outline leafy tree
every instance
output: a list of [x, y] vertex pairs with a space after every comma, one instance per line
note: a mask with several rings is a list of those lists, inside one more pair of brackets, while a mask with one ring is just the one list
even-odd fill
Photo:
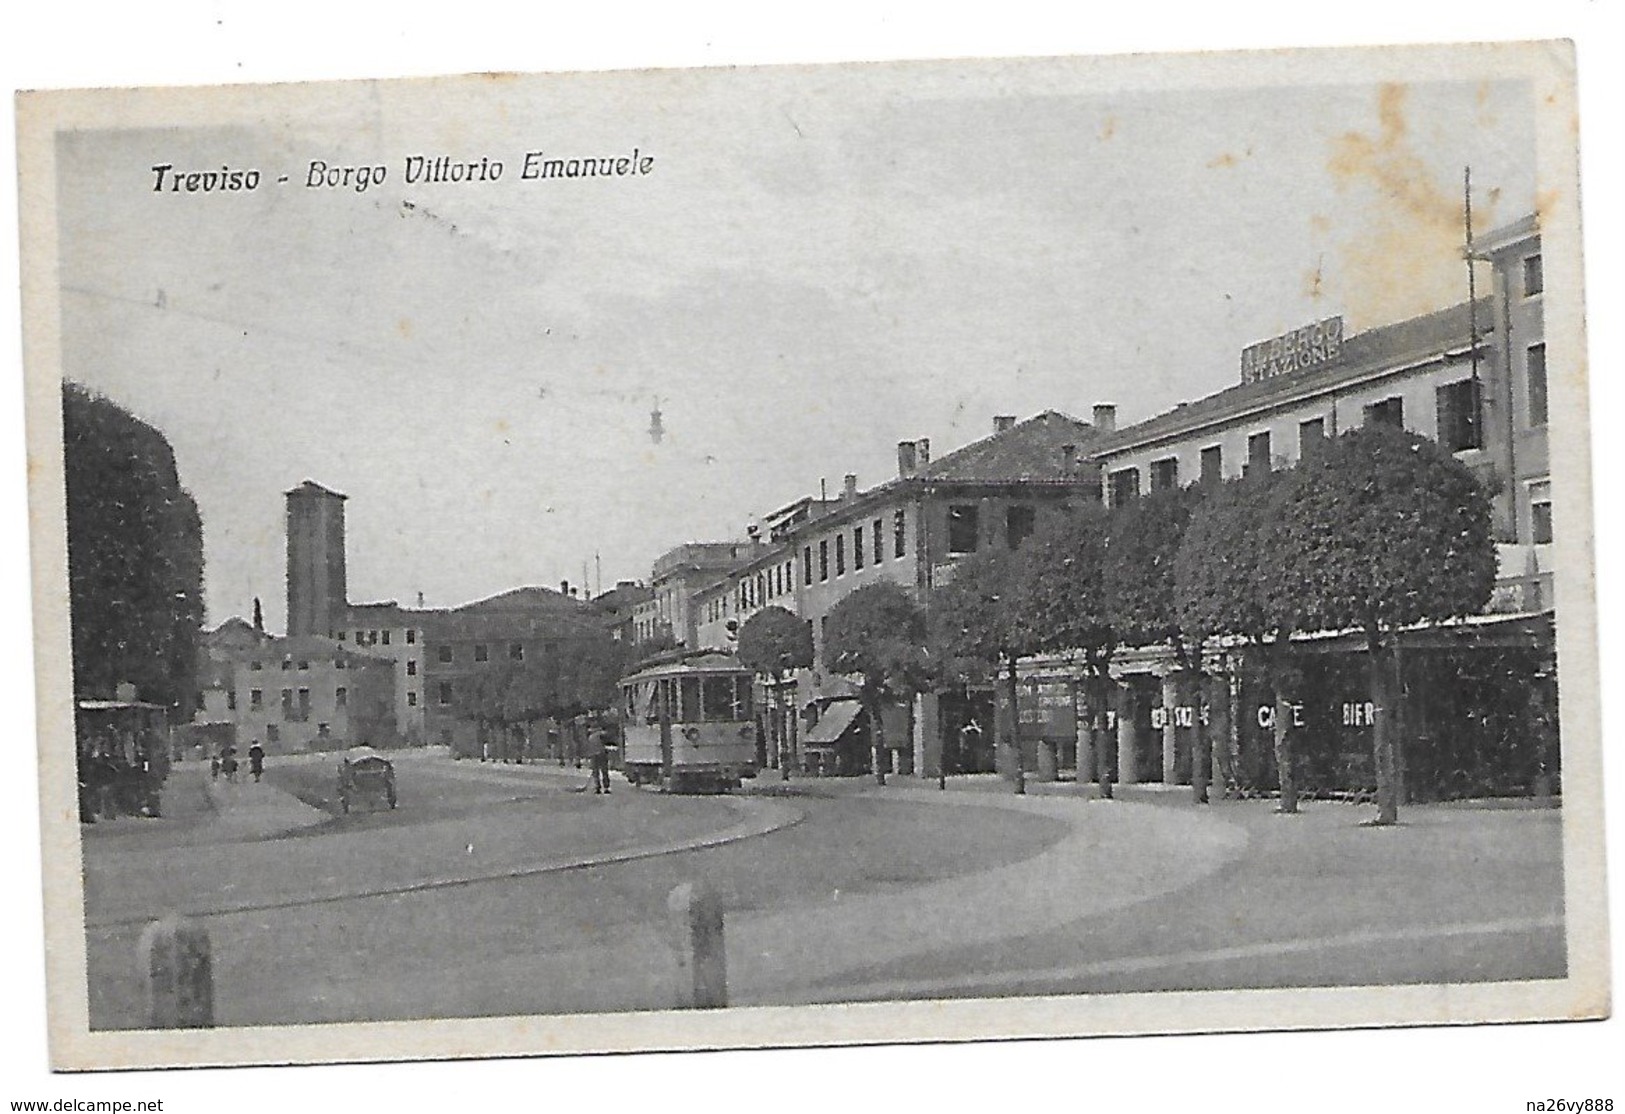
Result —
[[1471, 472], [1433, 442], [1397, 428], [1373, 424], [1341, 434], [1319, 455], [1299, 465], [1280, 492], [1283, 591], [1311, 624], [1326, 629], [1358, 629], [1364, 633], [1370, 664], [1373, 705], [1377, 708], [1373, 737], [1380, 824], [1395, 823], [1398, 813], [1398, 782], [1392, 713], [1399, 705], [1393, 686], [1393, 631], [1402, 626], [1469, 615], [1482, 609], [1491, 594], [1497, 570], [1488, 497]]
[[1293, 481], [1293, 473], [1266, 473], [1215, 485], [1191, 513], [1175, 561], [1175, 611], [1184, 636], [1197, 642], [1212, 636], [1242, 637], [1262, 658], [1274, 698], [1273, 740], [1279, 783], [1281, 813], [1298, 811], [1290, 732], [1292, 695], [1298, 681], [1290, 659], [1290, 638], [1303, 622], [1298, 599], [1283, 589], [1290, 577], [1282, 569], [1280, 509], [1281, 489]]
[[142, 699], [169, 705], [176, 720], [188, 715], [196, 701], [198, 648], [204, 607], [202, 526], [194, 499], [181, 487], [172, 450], [162, 433], [105, 398], [67, 382], [62, 395], [69, 579], [75, 692], [83, 696], [112, 696], [119, 681], [133, 683]]
[[1018, 589], [1013, 622], [1019, 633], [1012, 641], [1037, 653], [1075, 652], [1083, 655], [1090, 737], [1094, 740], [1096, 778], [1102, 797], [1112, 797], [1109, 758], [1105, 743], [1107, 696], [1111, 689], [1110, 662], [1120, 636], [1113, 626], [1105, 574], [1110, 521], [1107, 512], [1097, 504], [1049, 516], [1018, 552]]
[[950, 670], [968, 681], [990, 674], [996, 683], [1005, 685], [1005, 698], [1011, 711], [1007, 734], [996, 741], [1005, 758], [1000, 764], [1019, 782], [1021, 765], [1016, 710], [1016, 665], [1020, 658], [1032, 652], [1031, 640], [1018, 622], [1019, 566], [1015, 551], [989, 547], [960, 558], [954, 567], [952, 579], [934, 590], [930, 602], [930, 627], [933, 655], [940, 670]]
[[[758, 610], [742, 624], [738, 632], [737, 655], [743, 666], [772, 680], [776, 700], [784, 676], [792, 671], [811, 667], [815, 655], [810, 626], [788, 610], [775, 605]], [[789, 778], [788, 741], [784, 723], [784, 709], [776, 706], [770, 718], [773, 742], [783, 777]]]
[[909, 698], [930, 680], [925, 613], [908, 592], [893, 582], [881, 581], [862, 586], [840, 600], [827, 614], [824, 652], [825, 664], [831, 672], [858, 677], [859, 699], [869, 718], [876, 783], [885, 785], [884, 765], [885, 733], [882, 709], [888, 700]]
[[[1179, 550], [1193, 511], [1207, 489], [1200, 485], [1162, 489], [1113, 512], [1103, 571], [1107, 609], [1114, 632], [1125, 643], [1138, 646], [1168, 644], [1179, 667], [1173, 681], [1178, 705], [1200, 707], [1203, 676], [1201, 632], [1194, 635], [1182, 625], [1176, 599], [1175, 570]], [[1193, 791], [1198, 802], [1207, 801], [1206, 733], [1199, 714], [1194, 729], [1192, 772]]]

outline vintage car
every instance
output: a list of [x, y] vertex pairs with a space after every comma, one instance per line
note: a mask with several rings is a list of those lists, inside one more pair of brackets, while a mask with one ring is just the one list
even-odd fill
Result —
[[374, 808], [385, 801], [390, 809], [396, 808], [397, 798], [393, 763], [371, 748], [358, 747], [346, 752], [339, 766], [337, 795], [342, 812], [349, 813], [352, 807], [364, 804]]

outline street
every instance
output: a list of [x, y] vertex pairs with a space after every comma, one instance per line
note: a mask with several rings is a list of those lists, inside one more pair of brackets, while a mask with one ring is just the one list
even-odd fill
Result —
[[949, 793], [905, 778], [882, 790], [865, 780], [767, 780], [734, 795], [690, 797], [635, 790], [619, 780], [607, 798], [590, 793], [585, 770], [456, 762], [434, 751], [397, 753], [399, 808], [339, 815], [333, 792], [336, 760], [321, 756], [277, 760], [263, 784], [212, 782], [201, 763], [180, 764], [170, 779], [164, 820], [123, 820], [84, 828], [91, 1021], [95, 1029], [142, 1026], [135, 940], [147, 922], [177, 909], [201, 918], [213, 940], [217, 1023], [231, 1025], [665, 1009], [674, 1003], [665, 903], [674, 885], [691, 880], [715, 890], [725, 907], [731, 1004], [1138, 990], [1543, 978], [1564, 974], [1559, 811], [1414, 807], [1398, 829], [1365, 829], [1354, 806], [1314, 802], [1301, 817], [1275, 817], [1268, 801], [1226, 802], [1199, 809], [1174, 792], [1112, 803], [1081, 799], [1070, 785], [1015, 798], [990, 779], [956, 779]]

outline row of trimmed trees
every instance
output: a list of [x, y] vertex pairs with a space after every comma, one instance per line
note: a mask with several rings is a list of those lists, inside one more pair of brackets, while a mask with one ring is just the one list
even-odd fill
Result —
[[[1396, 428], [1373, 424], [1328, 440], [1290, 470], [1154, 493], [1112, 511], [1090, 505], [1051, 515], [1018, 550], [984, 550], [960, 560], [951, 581], [922, 602], [895, 584], [875, 583], [850, 593], [829, 612], [825, 636], [826, 669], [853, 677], [872, 726], [878, 780], [885, 741], [881, 706], [935, 686], [997, 678], [1010, 711], [1009, 736], [1016, 738], [1016, 676], [1020, 661], [1038, 654], [1071, 653], [1083, 662], [1087, 728], [1098, 741], [1105, 733], [1113, 656], [1119, 646], [1166, 647], [1177, 669], [1174, 680], [1181, 705], [1200, 704], [1204, 651], [1220, 641], [1249, 650], [1262, 662], [1276, 703], [1274, 738], [1282, 812], [1297, 810], [1289, 725], [1297, 680], [1290, 644], [1294, 635], [1317, 631], [1359, 631], [1369, 660], [1379, 823], [1394, 823], [1400, 802], [1393, 722], [1399, 705], [1394, 650], [1396, 630], [1409, 625], [1470, 615], [1486, 605], [1497, 573], [1488, 495], [1468, 470], [1433, 442]], [[806, 625], [792, 616], [767, 620], [768, 608], [740, 628], [741, 656], [753, 669], [778, 676], [811, 663], [811, 646], [787, 648], [786, 640], [807, 638]], [[782, 630], [765, 651], [744, 651], [757, 623]], [[1110, 794], [1106, 748], [1096, 745], [1096, 781]], [[1195, 762], [1197, 799], [1205, 799], [1202, 762]]]
[[68, 576], [75, 695], [112, 698], [119, 683], [133, 684], [140, 699], [169, 706], [176, 721], [184, 720], [196, 702], [198, 649], [203, 617], [203, 528], [195, 501], [180, 483], [173, 451], [164, 434], [108, 399], [70, 382], [62, 390]]
[[530, 738], [538, 725], [547, 721], [560, 723], [615, 707], [619, 680], [633, 666], [631, 647], [606, 632], [591, 631], [569, 641], [561, 651], [540, 660], [493, 665], [454, 683], [452, 697], [454, 710], [462, 718], [474, 723], [484, 751], [487, 740], [496, 739], [496, 757], [505, 759], [534, 753]]

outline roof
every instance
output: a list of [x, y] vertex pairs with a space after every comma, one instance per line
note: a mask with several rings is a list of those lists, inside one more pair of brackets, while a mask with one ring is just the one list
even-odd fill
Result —
[[[1181, 435], [1235, 418], [1290, 396], [1323, 393], [1387, 369], [1397, 369], [1468, 344], [1472, 325], [1469, 303], [1464, 302], [1445, 309], [1350, 336], [1343, 341], [1338, 361], [1307, 373], [1282, 375], [1234, 386], [1107, 435], [1091, 448], [1098, 457], [1146, 443]], [[1480, 335], [1493, 332], [1490, 299], [1479, 300], [1478, 321]]]
[[1472, 258], [1484, 259], [1493, 254], [1531, 240], [1539, 236], [1538, 214], [1531, 213], [1509, 224], [1500, 226], [1473, 238], [1468, 247], [1468, 253]]
[[[1081, 478], [1074, 461], [1087, 459], [1101, 434], [1093, 425], [1051, 409], [956, 450], [918, 470], [918, 478], [941, 481], [1005, 483], [1010, 482], [1075, 481]], [[1071, 462], [1063, 451], [1069, 445], [1075, 453]]]
[[305, 494], [312, 495], [317, 495], [345, 500], [347, 496], [318, 484], [311, 480], [308, 479], [284, 493], [289, 496]]
[[623, 682], [639, 679], [647, 676], [654, 677], [692, 672], [715, 671], [739, 672], [744, 668], [733, 654], [713, 650], [676, 650], [657, 655], [625, 678]]
[[523, 586], [453, 608], [444, 609], [442, 614], [453, 616], [473, 616], [482, 614], [519, 612], [539, 614], [581, 614], [590, 609], [585, 601], [565, 595], [554, 589], [536, 586]]

